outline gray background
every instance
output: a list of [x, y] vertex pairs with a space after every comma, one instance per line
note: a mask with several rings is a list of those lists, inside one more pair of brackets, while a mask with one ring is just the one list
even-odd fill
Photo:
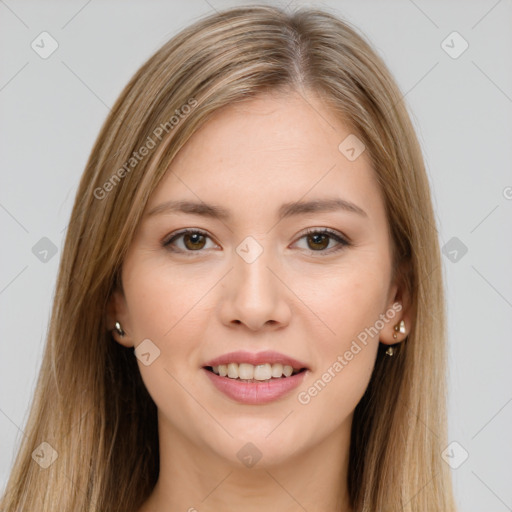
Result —
[[[446, 280], [449, 326], [449, 440], [455, 442], [444, 456], [453, 468], [457, 500], [461, 510], [469, 512], [512, 511], [511, 427], [512, 423], [512, 274], [509, 267], [512, 260], [512, 51], [512, 1], [444, 2], [403, 0], [382, 2], [366, 1], [308, 2], [318, 6], [328, 6], [364, 32], [392, 70], [409, 106], [423, 148], [434, 197], [441, 245], [447, 244], [443, 264]], [[97, 133], [116, 97], [138, 67], [171, 36], [201, 15], [242, 2], [191, 0], [185, 3], [157, 1], [80, 1], [56, 2], [0, 0], [0, 52], [1, 156], [0, 221], [2, 232], [2, 264], [0, 268], [0, 492], [4, 488], [27, 415], [42, 355], [61, 247], [78, 182]], [[59, 45], [53, 54], [44, 60], [30, 46], [43, 30], [49, 32]], [[463, 40], [447, 36], [456, 30], [470, 46], [455, 59], [452, 53], [461, 51]]]

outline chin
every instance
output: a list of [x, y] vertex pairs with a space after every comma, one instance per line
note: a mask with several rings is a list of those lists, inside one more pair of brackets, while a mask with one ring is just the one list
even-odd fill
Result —
[[297, 455], [297, 447], [299, 443], [293, 439], [283, 431], [281, 436], [276, 432], [269, 435], [267, 430], [253, 435], [249, 435], [245, 433], [230, 432], [234, 435], [228, 446], [224, 446], [222, 450], [219, 450], [219, 445], [212, 447], [218, 455], [228, 460], [230, 464], [235, 466], [239, 469], [245, 467], [249, 469], [253, 468], [262, 469], [269, 469], [284, 464]]

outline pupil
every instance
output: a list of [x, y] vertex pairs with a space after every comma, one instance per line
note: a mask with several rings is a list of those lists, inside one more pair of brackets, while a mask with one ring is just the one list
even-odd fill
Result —
[[188, 248], [188, 243], [191, 239], [192, 241], [192, 247], [193, 249], [197, 248], [197, 244], [201, 244], [200, 239], [204, 236], [200, 234], [195, 233], [197, 234], [187, 234], [185, 237], [185, 242]]
[[[325, 248], [325, 243], [322, 244], [322, 241], [325, 242], [326, 238], [327, 239], [326, 235], [322, 234], [313, 234], [315, 235], [310, 235], [310, 240], [311, 238], [313, 240], [313, 244], [320, 244], [323, 246], [320, 248]], [[318, 241], [319, 238], [323, 240], [320, 241]]]

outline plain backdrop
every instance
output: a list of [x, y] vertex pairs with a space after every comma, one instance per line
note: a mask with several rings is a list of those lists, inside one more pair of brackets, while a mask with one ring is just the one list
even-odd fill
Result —
[[[310, 6], [324, 6], [355, 25], [365, 34], [390, 68], [404, 94], [423, 149], [433, 193], [441, 243], [447, 295], [449, 347], [449, 439], [452, 444], [445, 455], [452, 467], [457, 500], [462, 512], [503, 512], [512, 510], [512, 371], [512, 169], [512, 4], [511, 0], [451, 1], [402, 0], [385, 2], [369, 1], [308, 2]], [[0, 47], [1, 165], [0, 218], [2, 241], [0, 276], [0, 492], [4, 488], [23, 429], [41, 361], [60, 253], [79, 178], [101, 125], [119, 93], [139, 66], [169, 38], [200, 16], [241, 2], [190, 0], [186, 2], [81, 0], [64, 2], [0, 0]], [[45, 59], [40, 53], [52, 50], [52, 44], [59, 47]], [[269, 2], [285, 6], [286, 2]]]

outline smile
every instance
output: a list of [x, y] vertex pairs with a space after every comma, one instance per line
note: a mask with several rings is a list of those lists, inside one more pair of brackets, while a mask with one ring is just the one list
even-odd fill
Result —
[[233, 363], [218, 365], [219, 366], [207, 367], [214, 373], [223, 377], [245, 381], [265, 381], [278, 378], [287, 378], [305, 369], [303, 368], [294, 369], [291, 365], [284, 365], [280, 363], [273, 363], [275, 364], [266, 363], [255, 365], [247, 363]]
[[[244, 363], [240, 364], [233, 363], [228, 365], [219, 365], [224, 373], [222, 366], [226, 366], [226, 373], [231, 366], [231, 375], [234, 375], [239, 370], [238, 366], [242, 366], [242, 374], [244, 377], [244, 371], [252, 371], [260, 378], [242, 379], [237, 375], [236, 377], [231, 377], [227, 374], [223, 376], [220, 375], [219, 366], [216, 373], [213, 367], [205, 367], [202, 369], [205, 373], [214, 387], [224, 395], [238, 403], [249, 405], [263, 405], [283, 398], [300, 385], [308, 372], [305, 368], [298, 370], [294, 374], [291, 366], [280, 368], [279, 365], [273, 365], [267, 364], [255, 366], [251, 365], [246, 365], [252, 367], [244, 369]], [[277, 374], [279, 369], [280, 376], [261, 379], [261, 377], [267, 377], [272, 370]], [[260, 366], [264, 366], [262, 370], [257, 369]], [[290, 373], [287, 377], [283, 372]]]

